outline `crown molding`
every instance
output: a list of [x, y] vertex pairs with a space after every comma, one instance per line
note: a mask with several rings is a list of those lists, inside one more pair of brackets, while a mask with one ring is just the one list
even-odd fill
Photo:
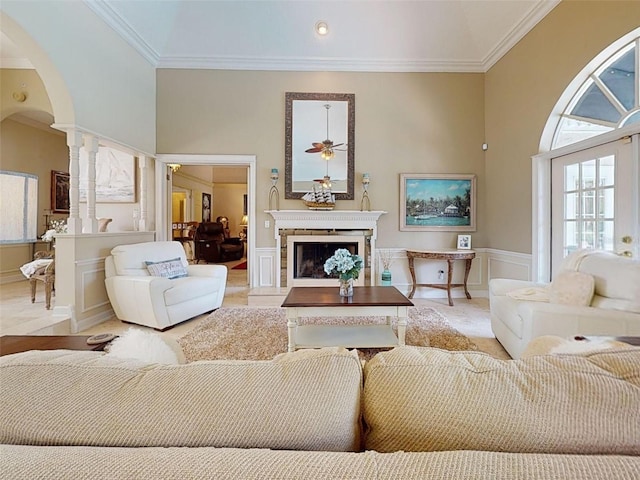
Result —
[[127, 21], [123, 18], [107, 3], [103, 0], [83, 0], [86, 5], [100, 18], [104, 21], [131, 46], [147, 60], [152, 66], [156, 67], [159, 59], [159, 55], [135, 30]]
[[[331, 71], [354, 72], [414, 72], [423, 73], [436, 72], [485, 73], [496, 63], [552, 10], [559, 4], [562, 0], [547, 0], [535, 3], [515, 28], [502, 38], [483, 60], [455, 60], [391, 59], [293, 57], [205, 56], [162, 56], [137, 33], [135, 29], [104, 0], [83, 0], [85, 4], [149, 62], [154, 68], [179, 69], [257, 70], [262, 71]], [[3, 64], [3, 68], [34, 68], [32, 67], [10, 67]]]
[[483, 73], [484, 69], [482, 62], [469, 60], [465, 61], [433, 61], [413, 59], [399, 60], [383, 59], [317, 58], [275, 57], [241, 57], [231, 56], [209, 57], [161, 57], [157, 64], [157, 68], [175, 69], [207, 69], [230, 70], [295, 71], [326, 71], [371, 72], [460, 72]]
[[0, 68], [5, 69], [28, 69], [32, 70], [35, 69], [31, 62], [26, 58], [0, 58]]
[[532, 7], [514, 29], [504, 36], [485, 58], [482, 63], [484, 72], [486, 72], [496, 63], [514, 46], [528, 33], [547, 15], [562, 1], [560, 0], [548, 0], [533, 5]]

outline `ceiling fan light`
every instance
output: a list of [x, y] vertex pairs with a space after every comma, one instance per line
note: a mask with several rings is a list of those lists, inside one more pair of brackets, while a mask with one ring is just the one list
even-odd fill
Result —
[[316, 32], [320, 35], [322, 36], [327, 35], [329, 30], [328, 27], [327, 23], [323, 21], [320, 21], [316, 23], [315, 28]]
[[329, 160], [333, 158], [335, 154], [333, 150], [331, 149], [326, 149], [321, 153], [321, 157], [326, 160]]

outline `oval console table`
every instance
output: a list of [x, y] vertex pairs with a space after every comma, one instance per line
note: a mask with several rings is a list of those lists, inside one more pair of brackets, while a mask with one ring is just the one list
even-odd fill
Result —
[[[472, 299], [467, 288], [467, 282], [473, 258], [475, 258], [475, 251], [471, 250], [456, 250], [452, 250], [406, 251], [412, 282], [412, 288], [408, 298], [412, 299], [417, 287], [429, 287], [447, 290], [449, 306], [454, 306], [451, 295], [451, 288], [458, 287], [463, 287], [467, 298]], [[437, 260], [446, 260], [448, 264], [447, 280], [446, 284], [426, 284], [417, 283], [414, 266], [415, 258]], [[465, 260], [465, 266], [464, 283], [460, 284], [452, 284], [451, 281], [453, 270], [453, 264], [454, 260]]]

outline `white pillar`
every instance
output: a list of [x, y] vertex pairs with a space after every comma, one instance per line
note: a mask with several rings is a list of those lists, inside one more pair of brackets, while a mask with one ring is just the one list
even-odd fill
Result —
[[147, 218], [148, 214], [147, 202], [148, 194], [147, 196], [148, 184], [148, 168], [150, 160], [147, 156], [140, 154], [138, 157], [138, 161], [140, 178], [139, 199], [140, 208], [139, 212], [138, 227], [138, 231], [148, 231], [149, 227]]
[[98, 233], [98, 221], [96, 217], [96, 157], [98, 150], [98, 138], [89, 134], [84, 134], [84, 146], [87, 153], [88, 161], [88, 172], [87, 176], [88, 180], [87, 191], [87, 218], [85, 219], [83, 232], [87, 233]]
[[67, 144], [69, 148], [69, 156], [70, 160], [69, 164], [70, 180], [69, 196], [70, 208], [70, 213], [67, 221], [68, 233], [73, 234], [82, 234], [82, 221], [79, 215], [79, 150], [82, 145], [82, 133], [75, 130], [71, 130], [67, 132]]

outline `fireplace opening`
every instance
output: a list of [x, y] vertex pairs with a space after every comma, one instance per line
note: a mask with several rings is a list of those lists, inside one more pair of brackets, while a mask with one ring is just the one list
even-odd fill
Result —
[[[288, 235], [286, 251], [286, 286], [335, 286], [337, 277], [327, 275], [324, 271], [324, 263], [340, 248], [345, 248], [352, 254], [358, 254], [366, 261], [367, 254], [364, 235], [359, 231], [360, 235], [355, 234], [325, 235]], [[355, 281], [356, 286], [365, 285], [366, 273], [366, 267]]]
[[327, 259], [331, 257], [337, 249], [346, 249], [352, 254], [358, 254], [358, 242], [341, 243], [333, 242], [329, 243], [323, 242], [307, 242], [305, 243], [295, 243], [294, 254], [294, 278], [307, 278], [318, 279], [337, 278], [337, 275], [327, 275], [324, 269], [324, 265]]

